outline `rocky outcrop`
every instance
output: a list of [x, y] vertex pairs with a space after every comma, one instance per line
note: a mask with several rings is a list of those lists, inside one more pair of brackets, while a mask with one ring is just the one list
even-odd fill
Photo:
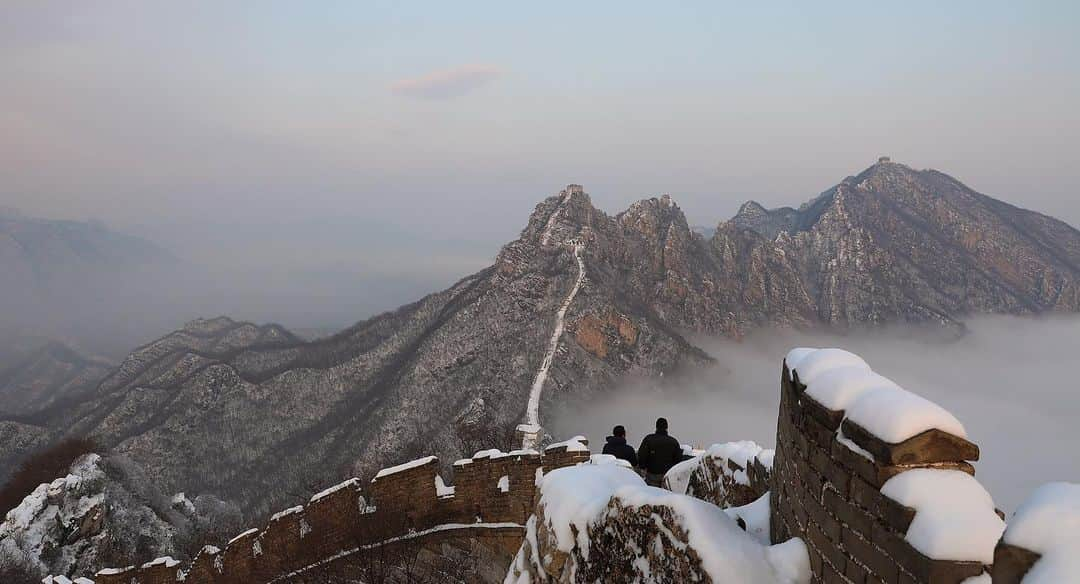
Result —
[[170, 501], [159, 494], [138, 470], [122, 460], [107, 460], [96, 454], [86, 454], [74, 461], [67, 475], [39, 486], [0, 522], [0, 565], [20, 566], [24, 573], [41, 577], [47, 574], [92, 574], [98, 567], [120, 562], [147, 561], [162, 553], [185, 558], [185, 546], [193, 538], [200, 538], [206, 534], [205, 528], [209, 523], [227, 521], [230, 516], [238, 519], [239, 511], [210, 498], [201, 497], [194, 502], [189, 501], [181, 494]]
[[713, 445], [704, 451], [696, 452], [693, 457], [672, 467], [664, 477], [663, 487], [676, 493], [685, 494], [711, 503], [722, 508], [741, 507], [752, 503], [768, 492], [774, 452], [769, 449], [764, 449], [751, 441], [741, 441]]
[[558, 470], [544, 476], [535, 513], [528, 521], [526, 537], [504, 581], [519, 584], [551, 582], [719, 582], [732, 581], [769, 584], [808, 582], [810, 573], [806, 549], [798, 539], [773, 547], [751, 537], [733, 516], [713, 504], [691, 497], [647, 486], [636, 473], [608, 457], [593, 457], [592, 463]]

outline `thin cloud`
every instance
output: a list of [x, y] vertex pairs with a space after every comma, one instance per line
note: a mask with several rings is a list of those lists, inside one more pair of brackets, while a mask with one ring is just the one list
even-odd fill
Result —
[[390, 88], [393, 93], [398, 95], [428, 99], [449, 99], [464, 95], [496, 80], [504, 76], [504, 71], [497, 66], [482, 64], [468, 64], [450, 69], [437, 71], [418, 77], [399, 80], [391, 84]]

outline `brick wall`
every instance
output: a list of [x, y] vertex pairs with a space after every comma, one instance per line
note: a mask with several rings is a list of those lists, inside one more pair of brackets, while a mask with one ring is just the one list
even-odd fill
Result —
[[[844, 418], [844, 413], [827, 409], [805, 394], [805, 386], [790, 376], [786, 363], [782, 372], [776, 450], [771, 479], [771, 532], [774, 543], [800, 536], [809, 549], [814, 582], [869, 582], [953, 584], [983, 573], [989, 568], [977, 562], [958, 562], [929, 559], [905, 541], [905, 534], [916, 512], [881, 494], [881, 484], [896, 474], [918, 467], [949, 468], [975, 474], [970, 462], [978, 458], [978, 447], [962, 438], [936, 430], [925, 432], [897, 445], [886, 443]], [[837, 430], [842, 428], [844, 436], [873, 455], [873, 460], [855, 452], [837, 439]]]
[[[491, 451], [453, 464], [453, 492], [440, 495], [436, 487], [439, 465], [438, 459], [377, 478], [364, 489], [355, 478], [312, 498], [306, 505], [276, 515], [263, 530], [251, 530], [235, 537], [222, 551], [207, 546], [187, 565], [150, 565], [119, 570], [104, 570], [96, 576], [96, 584], [170, 584], [181, 581], [187, 584], [243, 584], [266, 582], [359, 547], [442, 526], [460, 526], [463, 533], [472, 533], [484, 525], [497, 524], [494, 529], [485, 530], [485, 537], [494, 537], [502, 548], [516, 550], [524, 533], [523, 526], [533, 511], [538, 471], [548, 471], [588, 460], [591, 453], [569, 450], [565, 445], [547, 449], [542, 455], [534, 451], [518, 451], [508, 454]], [[430, 537], [445, 538], [447, 533], [433, 530]]]

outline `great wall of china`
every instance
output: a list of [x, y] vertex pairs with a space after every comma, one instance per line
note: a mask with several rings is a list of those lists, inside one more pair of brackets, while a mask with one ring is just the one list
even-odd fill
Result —
[[[830, 409], [808, 394], [806, 387], [784, 361], [776, 447], [770, 468], [754, 457], [745, 468], [731, 468], [751, 475], [738, 497], [741, 503], [771, 491], [769, 514], [771, 539], [775, 544], [797, 536], [806, 543], [814, 583], [1014, 584], [1021, 581], [1041, 555], [993, 536], [987, 561], [958, 561], [933, 557], [913, 547], [909, 534], [918, 512], [881, 488], [891, 477], [928, 470], [973, 475], [979, 448], [965, 438], [933, 428], [899, 442], [887, 442], [848, 418], [843, 410]], [[254, 529], [238, 534], [221, 550], [208, 545], [187, 565], [165, 557], [140, 566], [98, 571], [95, 584], [230, 584], [299, 581], [312, 570], [346, 562], [360, 551], [405, 540], [433, 541], [453, 535], [477, 541], [501, 560], [509, 561], [525, 536], [525, 525], [537, 505], [539, 479], [543, 473], [589, 461], [588, 442], [580, 437], [537, 450], [485, 451], [453, 464], [453, 485], [440, 476], [438, 459], [429, 457], [382, 470], [366, 487], [353, 478], [312, 497], [307, 504], [280, 511], [262, 530]], [[978, 538], [986, 535], [965, 531], [967, 525], [953, 525], [952, 537]]]

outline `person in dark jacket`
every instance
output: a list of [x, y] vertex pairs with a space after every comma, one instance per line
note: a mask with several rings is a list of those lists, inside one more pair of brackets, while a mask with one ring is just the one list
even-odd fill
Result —
[[670, 468], [682, 460], [683, 456], [682, 448], [678, 440], [668, 435], [668, 421], [664, 418], [658, 418], [656, 422], [656, 431], [644, 438], [638, 451], [638, 465], [644, 469], [646, 482], [652, 486], [661, 486], [663, 477]]
[[609, 454], [626, 461], [636, 467], [638, 463], [637, 456], [633, 447], [628, 444], [626, 438], [626, 432], [624, 426], [618, 425], [613, 428], [613, 435], [606, 438], [606, 442], [603, 448], [603, 454]]

